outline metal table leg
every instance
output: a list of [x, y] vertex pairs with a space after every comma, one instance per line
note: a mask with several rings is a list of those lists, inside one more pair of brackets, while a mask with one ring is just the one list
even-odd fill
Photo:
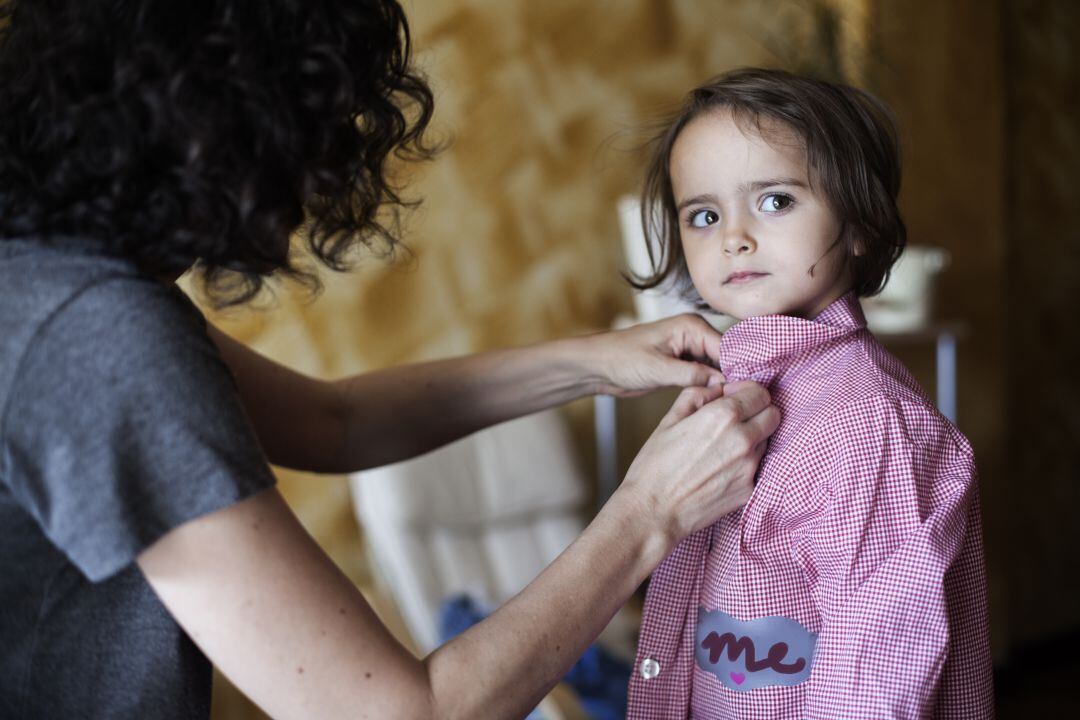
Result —
[[953, 332], [945, 330], [938, 333], [936, 347], [936, 384], [937, 404], [941, 413], [953, 423], [957, 423], [957, 384], [956, 337]]
[[598, 504], [602, 505], [614, 492], [619, 482], [617, 462], [617, 452], [616, 397], [608, 395], [595, 395], [594, 400], [594, 420], [597, 455]]

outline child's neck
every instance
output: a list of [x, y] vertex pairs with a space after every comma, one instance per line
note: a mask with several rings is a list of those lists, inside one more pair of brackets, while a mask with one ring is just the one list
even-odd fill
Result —
[[804, 320], [813, 321], [827, 308], [853, 289], [848, 286], [843, 286], [826, 295], [809, 308], [801, 308], [788, 311], [781, 311], [743, 316], [742, 317], [713, 308], [720, 314], [730, 317], [739, 322], [756, 317], [762, 317], [779, 315], [799, 318]]

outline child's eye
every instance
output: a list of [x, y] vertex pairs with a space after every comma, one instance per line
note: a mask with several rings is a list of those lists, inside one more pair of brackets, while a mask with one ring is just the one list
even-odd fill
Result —
[[787, 195], [773, 193], [764, 197], [760, 206], [761, 211], [768, 213], [775, 213], [784, 211], [793, 204], [794, 199]]
[[689, 223], [692, 227], [699, 228], [703, 228], [713, 224], [719, 221], [719, 214], [712, 210], [700, 210], [692, 213], [689, 218]]

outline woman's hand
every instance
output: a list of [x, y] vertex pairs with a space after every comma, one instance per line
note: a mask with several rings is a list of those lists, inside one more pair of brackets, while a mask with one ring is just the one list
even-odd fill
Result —
[[687, 388], [680, 395], [636, 457], [616, 495], [622, 494], [631, 498], [646, 518], [650, 516], [669, 546], [745, 504], [753, 489], [756, 471], [769, 437], [779, 424], [780, 413], [770, 402], [769, 392], [753, 381]]
[[631, 397], [663, 387], [707, 386], [723, 382], [723, 376], [717, 367], [721, 334], [698, 315], [685, 314], [655, 322], [579, 338], [594, 393]]

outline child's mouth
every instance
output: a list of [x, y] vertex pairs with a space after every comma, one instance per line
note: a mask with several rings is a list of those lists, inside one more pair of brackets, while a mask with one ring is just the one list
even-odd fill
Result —
[[746, 284], [760, 278], [767, 276], [768, 273], [748, 271], [740, 271], [730, 274], [724, 281], [723, 285], [737, 285]]

